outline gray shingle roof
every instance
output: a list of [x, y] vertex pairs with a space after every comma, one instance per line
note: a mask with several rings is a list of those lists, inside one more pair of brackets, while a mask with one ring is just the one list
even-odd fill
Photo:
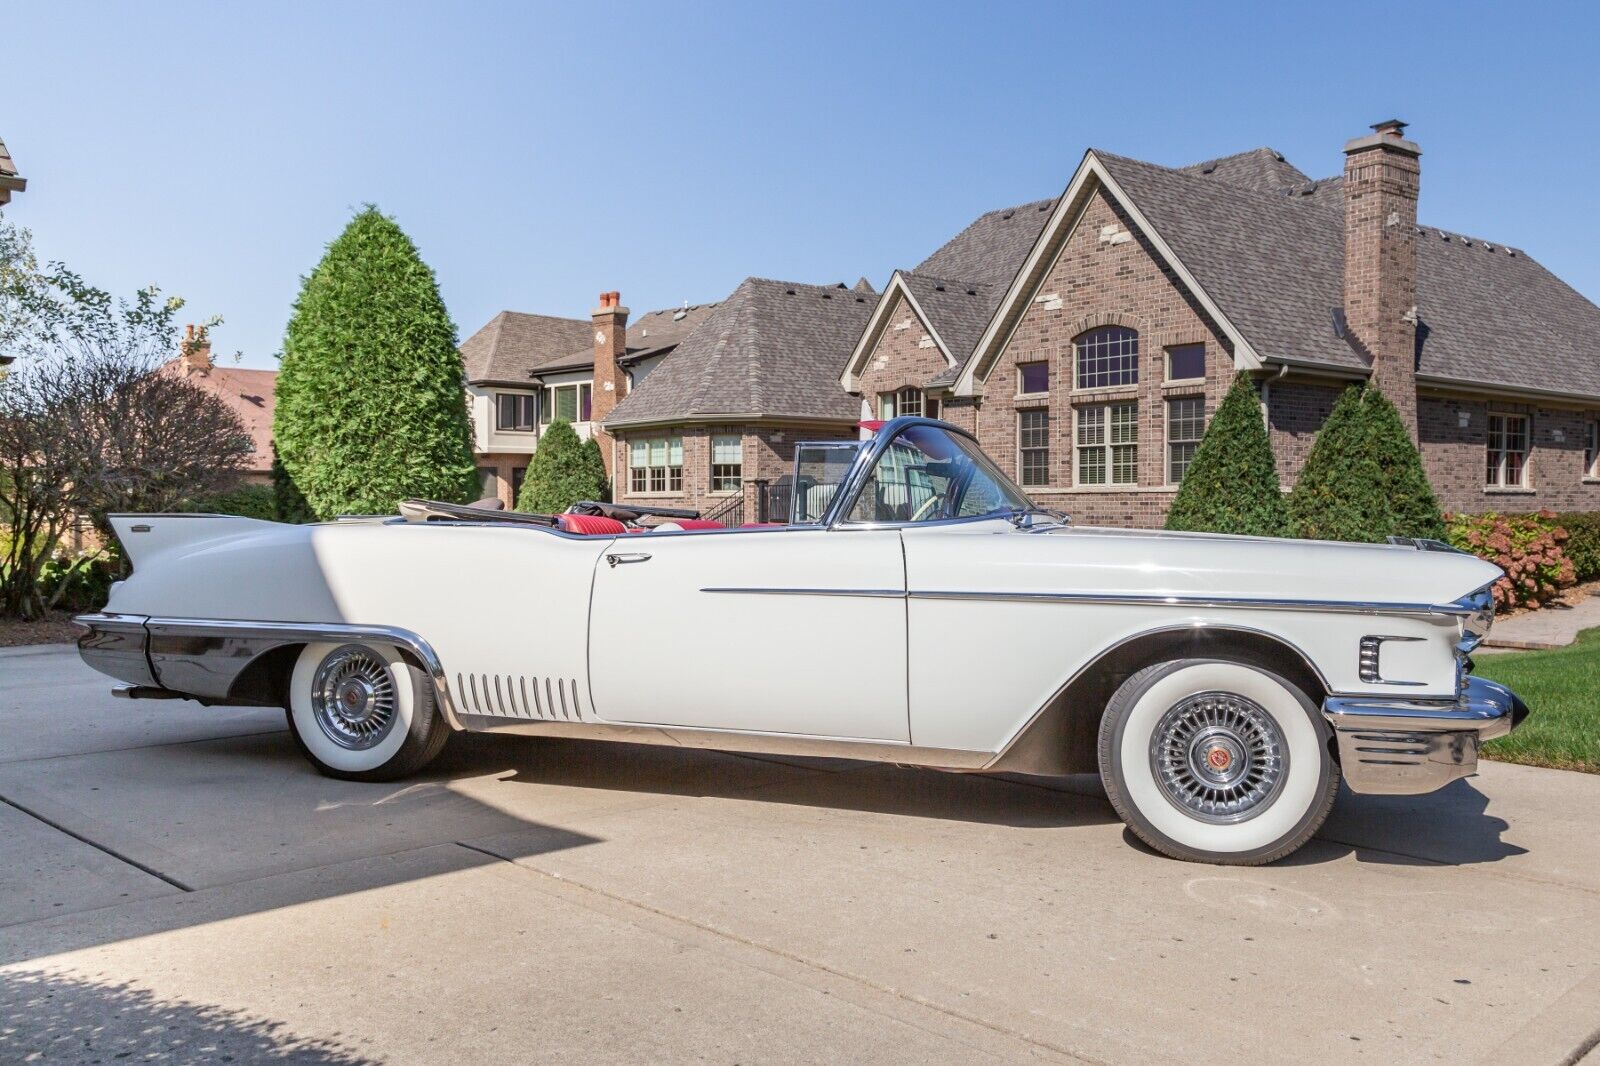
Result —
[[1287, 162], [1281, 153], [1268, 147], [1261, 147], [1247, 151], [1178, 168], [1181, 172], [1202, 177], [1210, 177], [1217, 181], [1257, 191], [1273, 191], [1309, 181], [1306, 175]]
[[12, 192], [25, 190], [27, 181], [20, 174], [15, 163], [3, 141], [0, 141], [0, 204], [8, 203]]
[[1040, 233], [1055, 199], [1048, 199], [985, 213], [975, 220], [916, 267], [913, 272], [941, 278], [962, 279], [1003, 291], [1009, 284]]
[[958, 365], [964, 362], [975, 346], [999, 301], [1001, 295], [995, 286], [973, 282], [944, 279], [914, 272], [902, 272], [902, 278], [929, 320], [929, 324], [946, 344]]
[[[626, 333], [626, 353], [623, 362], [640, 359], [670, 350], [688, 336], [710, 313], [717, 304], [708, 303], [663, 309], [647, 312], [630, 321]], [[553, 358], [539, 364], [536, 369], [542, 373], [590, 367], [593, 361], [593, 344], [586, 344], [581, 348]]]
[[731, 295], [715, 307], [704, 320], [605, 420], [606, 426], [726, 416], [856, 421], [860, 404], [837, 387], [839, 374], [879, 297], [838, 286], [826, 287], [748, 277]]
[[[1263, 358], [1309, 361], [1362, 369], [1365, 361], [1333, 332], [1332, 309], [1343, 304], [1343, 203], [1338, 179], [1299, 183], [1287, 190], [1261, 192], [1098, 151], [1098, 157], [1212, 298]], [[1520, 250], [1423, 226], [1418, 239], [1418, 306], [1423, 329], [1419, 373], [1435, 378], [1600, 397], [1600, 309]]]
[[[460, 345], [468, 382], [475, 383], [526, 384], [537, 366], [590, 342], [591, 321], [509, 311], [502, 311]], [[592, 364], [592, 345], [588, 362]]]

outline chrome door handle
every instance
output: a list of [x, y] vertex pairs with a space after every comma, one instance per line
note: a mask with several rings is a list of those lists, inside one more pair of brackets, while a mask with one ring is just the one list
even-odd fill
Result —
[[651, 555], [647, 553], [608, 553], [605, 557], [610, 567], [614, 568], [620, 564], [645, 562], [651, 559]]

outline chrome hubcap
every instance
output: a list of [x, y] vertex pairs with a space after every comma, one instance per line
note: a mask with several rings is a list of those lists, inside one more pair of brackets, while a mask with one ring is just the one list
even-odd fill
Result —
[[363, 750], [375, 746], [389, 734], [396, 717], [396, 685], [387, 664], [368, 648], [360, 645], [345, 645], [330, 653], [319, 666], [313, 681], [312, 704], [317, 723], [327, 737], [341, 747], [352, 750]]
[[1153, 773], [1169, 801], [1187, 814], [1208, 822], [1225, 823], [1244, 821], [1260, 813], [1278, 796], [1288, 767], [1288, 748], [1277, 722], [1262, 707], [1243, 697], [1232, 693], [1211, 692], [1194, 695], [1171, 708], [1161, 720], [1152, 739], [1150, 755]]

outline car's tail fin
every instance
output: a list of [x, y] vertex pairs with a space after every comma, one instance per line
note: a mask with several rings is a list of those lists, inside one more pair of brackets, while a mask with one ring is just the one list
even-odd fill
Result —
[[190, 550], [204, 543], [225, 540], [271, 528], [277, 523], [236, 516], [178, 513], [174, 514], [115, 514], [107, 517], [130, 562], [136, 567], [161, 555], [178, 550]]

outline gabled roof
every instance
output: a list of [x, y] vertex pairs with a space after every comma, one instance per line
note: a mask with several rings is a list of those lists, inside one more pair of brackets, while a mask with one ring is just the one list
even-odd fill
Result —
[[[1020, 264], [1030, 277], [1018, 276], [1003, 297], [958, 387], [970, 390], [974, 376], [986, 375], [989, 360], [1027, 296], [1026, 292], [1070, 231], [1084, 197], [1100, 187], [1115, 198], [1233, 342], [1239, 366], [1287, 362], [1361, 376], [1369, 370], [1366, 360], [1335, 331], [1334, 310], [1343, 305], [1344, 227], [1342, 178], [1311, 180], [1266, 148], [1175, 169], [1091, 149], [1061, 202]], [[1418, 234], [1419, 377], [1428, 382], [1600, 398], [1600, 309], [1520, 250], [1421, 225]], [[1269, 186], [1279, 176], [1290, 179], [1285, 186]]]
[[1285, 160], [1282, 154], [1268, 147], [1262, 147], [1178, 168], [1181, 172], [1199, 177], [1210, 177], [1220, 182], [1257, 191], [1275, 191], [1288, 186], [1309, 182], [1307, 176]]
[[946, 371], [936, 377], [936, 384], [954, 380], [991, 316], [998, 298], [994, 287], [971, 282], [947, 280], [913, 272], [897, 270], [892, 276], [841, 372], [839, 385], [848, 392], [857, 391], [856, 379], [889, 323], [888, 318], [897, 294], [903, 297], [949, 365]]
[[839, 389], [838, 376], [879, 297], [840, 286], [820, 286], [748, 277], [605, 418], [606, 427], [662, 422], [756, 418], [854, 422], [858, 417], [858, 402]]
[[[588, 343], [592, 326], [591, 321], [509, 311], [502, 311], [460, 345], [468, 383], [528, 385], [535, 369]], [[589, 361], [592, 365], [592, 346]]]
[[24, 190], [26, 186], [26, 179], [21, 176], [3, 141], [0, 139], [0, 206], [10, 201], [11, 192]]

